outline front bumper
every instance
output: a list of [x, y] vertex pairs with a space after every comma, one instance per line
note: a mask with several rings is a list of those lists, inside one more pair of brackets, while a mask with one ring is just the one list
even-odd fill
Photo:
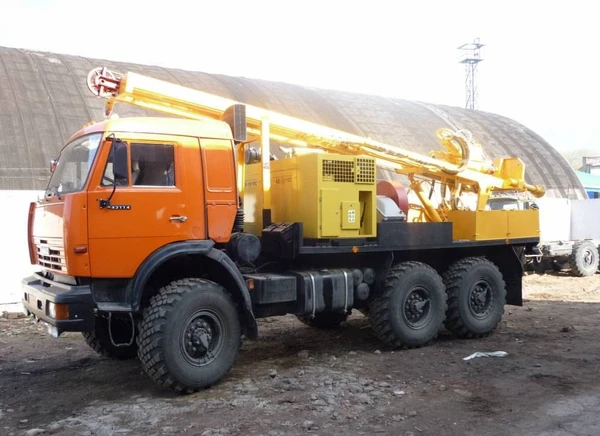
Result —
[[[76, 331], [80, 332], [93, 330], [94, 324], [94, 303], [90, 286], [84, 285], [75, 286], [56, 282], [48, 279], [37, 273], [22, 280], [23, 296], [22, 302], [26, 313], [30, 314], [56, 328], [58, 334], [68, 331]], [[68, 319], [55, 319], [52, 315], [51, 304], [65, 304], [68, 309]]]

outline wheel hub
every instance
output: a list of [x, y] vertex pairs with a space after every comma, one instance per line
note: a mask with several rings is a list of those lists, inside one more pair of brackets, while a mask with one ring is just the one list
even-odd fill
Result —
[[184, 357], [192, 364], [198, 366], [203, 366], [213, 361], [220, 351], [223, 345], [223, 327], [221, 319], [217, 314], [206, 311], [200, 311], [189, 317], [184, 328], [181, 340], [181, 347]]
[[430, 313], [431, 300], [429, 292], [423, 288], [418, 288], [410, 292], [406, 299], [403, 309], [403, 316], [409, 325], [414, 328], [419, 327], [426, 323], [427, 320]]
[[491, 285], [487, 281], [481, 280], [475, 284], [471, 290], [469, 298], [469, 306], [471, 311], [474, 316], [481, 319], [488, 315], [491, 309], [493, 292]]
[[188, 329], [189, 330], [187, 334], [188, 340], [187, 347], [199, 348], [202, 350], [208, 350], [210, 343], [212, 339], [212, 330], [206, 321], [201, 320], [190, 326]]
[[584, 264], [587, 266], [591, 266], [594, 262], [595, 259], [594, 254], [591, 250], [589, 250], [589, 249], [585, 251], [583, 257]]

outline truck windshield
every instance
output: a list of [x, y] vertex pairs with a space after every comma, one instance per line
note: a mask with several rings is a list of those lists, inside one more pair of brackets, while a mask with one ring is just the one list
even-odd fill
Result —
[[86, 182], [89, 172], [97, 152], [102, 137], [102, 133], [95, 133], [77, 139], [70, 143], [62, 150], [56, 167], [53, 173], [47, 188], [46, 195], [54, 193], [58, 196], [64, 193], [75, 192], [81, 190]]

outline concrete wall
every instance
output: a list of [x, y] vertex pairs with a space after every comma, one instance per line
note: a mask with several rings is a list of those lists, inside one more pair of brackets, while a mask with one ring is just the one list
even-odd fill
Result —
[[2, 286], [0, 286], [0, 305], [18, 303], [21, 299], [21, 279], [31, 273], [34, 269], [29, 260], [29, 254], [27, 242], [27, 226], [29, 203], [37, 199], [38, 191], [0, 191], [0, 203], [3, 209], [1, 223], [0, 238], [2, 245], [0, 252], [0, 272], [2, 279]]

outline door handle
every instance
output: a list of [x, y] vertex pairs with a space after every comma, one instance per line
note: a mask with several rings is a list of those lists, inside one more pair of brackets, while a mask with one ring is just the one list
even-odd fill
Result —
[[182, 223], [187, 221], [187, 217], [185, 216], [171, 216], [170, 219], [171, 223], [172, 222], [178, 221]]

